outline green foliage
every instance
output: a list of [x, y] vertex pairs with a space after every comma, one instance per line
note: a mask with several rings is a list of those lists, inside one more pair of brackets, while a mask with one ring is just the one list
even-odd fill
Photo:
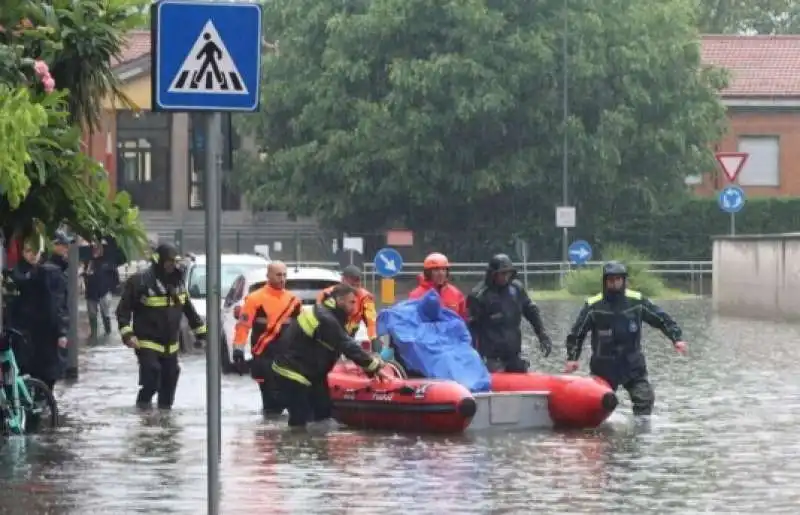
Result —
[[795, 34], [800, 33], [800, 8], [795, 0], [716, 0], [712, 2], [701, 0], [694, 0], [697, 14], [697, 21], [702, 32], [712, 34], [740, 34], [745, 33], [772, 34]]
[[47, 122], [47, 114], [44, 107], [31, 101], [29, 89], [20, 87], [13, 89], [7, 85], [0, 83], [0, 146], [3, 150], [0, 154], [0, 192], [4, 192], [11, 208], [17, 208], [27, 193], [31, 183], [25, 172], [25, 167], [32, 159], [28, 146], [29, 140], [38, 137], [43, 127]]
[[265, 158], [244, 168], [239, 181], [254, 207], [280, 208], [319, 218], [325, 225], [349, 232], [372, 231], [399, 225], [437, 237], [469, 228], [474, 237], [510, 239], [520, 229], [508, 220], [536, 220], [524, 228], [524, 237], [552, 245], [550, 226], [562, 183], [553, 174], [561, 168], [563, 131], [569, 131], [569, 187], [582, 218], [600, 227], [643, 212], [659, 212], [685, 194], [684, 176], [714, 168], [711, 144], [722, 135], [725, 117], [717, 94], [725, 79], [717, 70], [702, 70], [692, 3], [682, 0], [643, 3], [633, 0], [578, 0], [569, 2], [569, 90], [571, 115], [567, 127], [562, 123], [561, 102], [563, 1], [532, 4], [529, 0], [346, 0], [337, 4], [321, 0], [278, 0], [265, 4], [266, 32], [280, 42], [280, 52], [264, 59], [263, 113], [248, 124]]
[[[0, 133], [2, 149], [11, 149], [3, 162], [1, 183], [4, 190], [0, 200], [0, 220], [5, 238], [30, 238], [33, 234], [51, 231], [65, 224], [84, 237], [91, 238], [101, 234], [115, 237], [122, 247], [129, 252], [146, 244], [143, 228], [138, 220], [138, 214], [125, 193], [110, 199], [107, 175], [100, 164], [81, 153], [81, 127], [94, 127], [98, 119], [104, 98], [116, 98], [119, 93], [117, 81], [110, 67], [111, 60], [121, 49], [124, 29], [130, 20], [124, 16], [134, 2], [122, 0], [53, 1], [8, 0], [0, 13], [0, 55], [4, 65], [0, 71], [0, 106], [8, 106], [9, 118], [3, 117]], [[49, 72], [40, 70], [46, 63], [50, 63]], [[53, 78], [57, 89], [51, 92]]]
[[[644, 263], [653, 259], [627, 245], [608, 245], [604, 251], [602, 257], [604, 261], [614, 260], [624, 263], [628, 269], [628, 287], [638, 291], [649, 297], [655, 297], [663, 293], [666, 289], [664, 282], [656, 275], [648, 271]], [[567, 291], [572, 294], [589, 296], [600, 292], [602, 288], [602, 267], [597, 266], [579, 268], [571, 271], [566, 275], [565, 282]]]

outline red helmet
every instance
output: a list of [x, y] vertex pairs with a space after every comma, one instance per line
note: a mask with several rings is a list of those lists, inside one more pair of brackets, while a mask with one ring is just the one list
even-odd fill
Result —
[[443, 254], [437, 252], [429, 254], [424, 260], [423, 263], [423, 270], [444, 269], [449, 269], [450, 265], [447, 257]]

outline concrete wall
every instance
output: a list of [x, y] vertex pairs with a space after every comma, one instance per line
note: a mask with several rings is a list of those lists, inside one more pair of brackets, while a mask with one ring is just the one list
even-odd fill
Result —
[[800, 320], [800, 233], [771, 235], [752, 235], [716, 237], [713, 243], [713, 309], [723, 315], [783, 320]]

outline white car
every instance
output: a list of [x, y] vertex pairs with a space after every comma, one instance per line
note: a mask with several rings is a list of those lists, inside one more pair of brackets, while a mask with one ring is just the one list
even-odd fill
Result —
[[[234, 279], [223, 301], [222, 310], [222, 366], [223, 372], [231, 372], [232, 356], [232, 345], [236, 323], [239, 317], [244, 298], [250, 293], [264, 286], [266, 282], [266, 266], [261, 270], [255, 270], [245, 273]], [[286, 288], [297, 296], [303, 304], [303, 309], [312, 309], [321, 290], [341, 282], [341, 273], [324, 268], [308, 267], [288, 268]], [[360, 342], [368, 339], [365, 325], [363, 321], [354, 339]], [[251, 338], [248, 334], [245, 349], [245, 359], [249, 362], [252, 358], [249, 343]]]
[[[207, 317], [207, 282], [206, 255], [191, 256], [184, 261], [185, 274], [184, 279], [189, 295], [190, 301], [197, 312], [205, 321]], [[260, 256], [245, 254], [222, 254], [221, 259], [221, 292], [227, 292], [236, 279], [243, 274], [256, 270], [265, 270], [270, 260]], [[184, 318], [181, 334], [181, 348], [187, 350], [195, 340]]]

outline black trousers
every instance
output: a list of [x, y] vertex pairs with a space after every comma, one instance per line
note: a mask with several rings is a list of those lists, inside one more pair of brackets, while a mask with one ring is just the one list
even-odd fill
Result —
[[150, 349], [138, 349], [136, 353], [139, 365], [139, 390], [136, 401], [139, 407], [150, 406], [153, 396], [158, 395], [157, 404], [159, 408], [168, 409], [172, 407], [180, 373], [180, 369], [177, 353], [166, 355]]
[[529, 369], [529, 362], [523, 359], [519, 356], [515, 356], [511, 358], [487, 358], [486, 363], [487, 369], [492, 372], [526, 373]]
[[308, 386], [275, 374], [275, 382], [282, 395], [289, 413], [289, 419], [288, 423], [290, 427], [302, 427], [311, 422], [321, 421], [330, 418], [332, 405], [329, 395], [327, 380], [317, 381]]
[[646, 376], [625, 381], [627, 382], [619, 384], [606, 378], [604, 378], [611, 386], [615, 391], [621, 386], [628, 392], [633, 406], [632, 410], [634, 415], [639, 416], [648, 416], [652, 414], [655, 400], [655, 395], [653, 387]]

